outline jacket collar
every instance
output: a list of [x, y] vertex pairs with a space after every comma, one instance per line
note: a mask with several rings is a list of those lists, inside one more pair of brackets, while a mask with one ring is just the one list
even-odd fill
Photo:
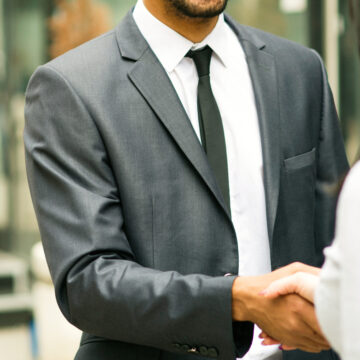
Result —
[[[149, 45], [141, 33], [133, 18], [132, 11], [131, 9], [115, 29], [116, 36], [120, 52], [123, 57], [135, 61], [139, 60], [149, 46]], [[257, 49], [262, 50], [266, 47], [266, 44], [253, 32], [248, 27], [237, 24], [228, 14], [224, 14], [225, 21], [229, 24], [242, 42], [246, 41], [254, 45]]]

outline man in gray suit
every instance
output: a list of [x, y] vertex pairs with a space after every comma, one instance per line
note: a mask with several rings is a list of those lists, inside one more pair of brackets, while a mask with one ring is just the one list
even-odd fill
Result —
[[277, 348], [262, 349], [254, 333], [254, 323], [277, 340], [306, 351], [318, 352], [328, 348], [315, 319], [312, 306], [294, 295], [271, 301], [259, 296], [259, 292], [275, 279], [296, 271], [312, 271], [323, 262], [322, 249], [332, 240], [335, 199], [326, 194], [326, 185], [335, 181], [348, 169], [335, 108], [322, 61], [314, 51], [255, 29], [240, 25], [222, 14], [227, 0], [139, 0], [136, 6], [114, 30], [40, 67], [32, 77], [27, 91], [25, 140], [28, 178], [42, 238], [59, 305], [66, 318], [84, 332], [76, 360], [153, 359], [233, 359], [244, 356], [248, 359], [333, 359], [335, 355], [330, 351], [313, 354], [302, 352], [282, 352]]

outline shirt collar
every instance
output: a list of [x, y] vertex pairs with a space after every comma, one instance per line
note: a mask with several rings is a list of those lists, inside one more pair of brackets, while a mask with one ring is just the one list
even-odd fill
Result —
[[226, 25], [223, 14], [221, 14], [215, 27], [209, 35], [200, 43], [195, 44], [176, 32], [153, 16], [147, 9], [142, 0], [138, 0], [133, 13], [134, 19], [140, 31], [163, 66], [168, 73], [172, 72], [185, 56], [190, 49], [195, 50], [203, 47], [209, 45], [213, 51], [220, 60], [224, 66], [228, 66], [229, 60], [231, 56], [229, 49], [227, 38], [228, 34]]

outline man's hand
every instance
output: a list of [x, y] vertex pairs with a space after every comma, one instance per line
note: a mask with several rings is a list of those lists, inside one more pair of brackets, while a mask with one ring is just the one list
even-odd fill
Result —
[[[319, 281], [319, 275], [315, 275], [312, 273], [299, 272], [292, 275], [279, 279], [272, 283], [268, 288], [261, 292], [262, 295], [268, 298], [277, 298], [277, 297], [293, 293], [297, 294], [307, 300], [311, 303], [314, 303], [314, 295], [316, 287]], [[265, 345], [272, 345], [279, 344], [279, 341], [273, 339], [269, 336], [263, 331], [259, 337], [263, 339], [262, 344]], [[284, 350], [294, 350], [294, 348], [284, 345], [282, 345]]]
[[263, 296], [259, 293], [269, 286], [272, 282], [299, 272], [303, 272], [317, 275], [320, 270], [316, 268], [299, 263], [295, 263], [262, 276], [246, 277], [239, 277], [235, 279], [232, 292], [233, 296], [233, 319], [236, 321], [250, 321], [257, 324], [270, 338], [275, 339], [289, 348], [297, 348], [305, 351], [314, 352], [319, 352], [329, 348], [328, 342], [324, 339], [315, 316], [313, 305], [306, 300], [297, 295], [292, 294], [283, 296], [273, 299]]

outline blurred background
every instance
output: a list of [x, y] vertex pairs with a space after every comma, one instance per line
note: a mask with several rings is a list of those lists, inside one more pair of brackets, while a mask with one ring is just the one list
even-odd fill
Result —
[[[0, 346], [1, 360], [62, 360], [73, 359], [80, 337], [80, 332], [66, 323], [57, 309], [53, 294], [53, 290], [40, 243], [40, 238], [26, 180], [22, 135], [24, 124], [24, 93], [30, 77], [37, 66], [66, 51], [114, 27], [134, 4], [136, 0], [0, 0]], [[353, 162], [359, 149], [360, 139], [360, 100], [360, 69], [354, 44], [354, 34], [349, 22], [346, 0], [229, 0], [228, 12], [241, 23], [257, 27], [316, 49], [324, 57], [339, 114], [349, 160]]]

